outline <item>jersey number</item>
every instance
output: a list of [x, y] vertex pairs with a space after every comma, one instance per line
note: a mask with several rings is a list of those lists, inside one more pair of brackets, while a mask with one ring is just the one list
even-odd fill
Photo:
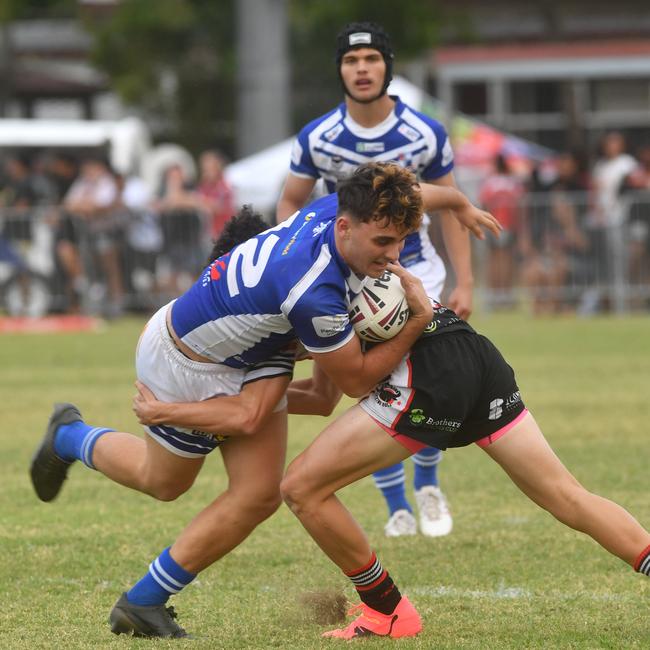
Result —
[[[248, 288], [253, 288], [259, 284], [273, 249], [281, 238], [274, 234], [268, 234], [262, 243], [256, 260], [256, 255], [260, 242], [257, 238], [250, 239], [234, 249], [231, 254], [227, 269], [227, 286], [231, 298], [240, 294], [237, 276], [238, 263], [241, 258], [241, 275], [244, 286]], [[267, 230], [265, 234], [274, 232], [290, 226], [294, 219], [295, 217], [286, 220], [271, 229]]]

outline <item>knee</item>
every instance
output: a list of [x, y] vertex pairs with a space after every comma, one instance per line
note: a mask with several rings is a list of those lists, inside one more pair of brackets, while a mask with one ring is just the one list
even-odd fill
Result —
[[287, 472], [280, 485], [280, 492], [283, 500], [295, 514], [305, 508], [309, 501], [310, 493], [307, 477], [302, 475], [299, 467], [293, 464], [288, 467]]
[[167, 482], [156, 482], [148, 484], [145, 490], [149, 495], [158, 500], [165, 502], [173, 501], [185, 493], [191, 486], [193, 482], [189, 483], [184, 483], [165, 481]]
[[282, 502], [280, 493], [277, 484], [271, 489], [261, 491], [257, 491], [251, 494], [235, 496], [235, 500], [237, 504], [237, 508], [240, 514], [245, 516], [248, 521], [253, 525], [257, 525], [269, 517], [277, 511]]

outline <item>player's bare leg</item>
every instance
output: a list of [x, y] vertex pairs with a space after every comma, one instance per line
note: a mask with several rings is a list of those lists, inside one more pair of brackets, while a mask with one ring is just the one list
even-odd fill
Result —
[[547, 442], [532, 415], [528, 415], [506, 434], [484, 449], [494, 460], [500, 464], [514, 482], [528, 497], [563, 523], [590, 536], [608, 551], [634, 566], [641, 553], [650, 546], [650, 534], [623, 508], [616, 503], [587, 491], [571, 474], [560, 461]]
[[185, 631], [173, 619], [174, 613], [165, 605], [170, 596], [178, 593], [196, 577], [197, 573], [223, 556], [244, 540], [257, 525], [273, 513], [280, 504], [279, 486], [285, 460], [287, 425], [287, 416], [285, 411], [272, 415], [267, 421], [264, 429], [254, 436], [228, 439], [221, 449], [229, 480], [228, 489], [189, 523], [173, 545], [162, 552], [151, 564], [147, 573], [127, 592], [122, 595], [113, 608], [109, 616], [112, 632], [119, 634], [124, 633], [155, 637], [186, 637]]
[[362, 601], [360, 616], [345, 628], [326, 633], [326, 635], [347, 639], [367, 634], [396, 637], [416, 635], [421, 629], [420, 617], [407, 598], [403, 597], [371, 549], [364, 532], [335, 494], [337, 490], [387, 465], [393, 464], [409, 456], [410, 452], [394, 440], [373, 421], [360, 407], [355, 406], [325, 429], [308, 448], [291, 463], [281, 486], [284, 499], [309, 533], [327, 555], [352, 581]]
[[385, 466], [393, 464], [410, 456], [410, 452], [384, 432], [360, 407], [355, 406], [328, 426], [289, 466], [281, 487], [284, 499], [303, 525], [325, 553], [344, 571], [354, 570], [368, 561], [371, 551], [365, 534], [350, 513], [335, 495], [336, 491]]
[[171, 501], [183, 494], [191, 487], [206, 458], [186, 458], [170, 452], [147, 434], [144, 439], [128, 433], [120, 432], [108, 432], [97, 441], [92, 456], [92, 461], [96, 469], [112, 480], [120, 484], [150, 495], [162, 501]]
[[286, 410], [272, 415], [265, 423], [264, 430], [252, 436], [231, 438], [220, 447], [229, 480], [228, 488], [211, 504], [195, 517], [172, 546], [171, 552], [176, 561], [189, 571], [197, 573], [225, 555], [243, 541], [254, 528], [276, 511], [281, 503], [279, 488], [286, 456], [287, 420]]

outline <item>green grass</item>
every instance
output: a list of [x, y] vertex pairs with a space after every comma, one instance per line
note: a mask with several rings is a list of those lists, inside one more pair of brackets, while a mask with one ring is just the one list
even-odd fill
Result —
[[[32, 493], [27, 474], [28, 461], [55, 400], [76, 401], [90, 422], [140, 432], [131, 410], [134, 347], [143, 322], [133, 319], [109, 325], [99, 334], [1, 336], [0, 341], [0, 395], [3, 401], [0, 453], [3, 480], [0, 495], [0, 649], [170, 647], [180, 642], [135, 640], [111, 635], [105, 620], [118, 595], [145, 572], [148, 562], [173, 540], [182, 524], [223, 489], [226, 479], [217, 452], [209, 459], [193, 489], [174, 503], [160, 503], [120, 487], [83, 467], [75, 467], [61, 497], [53, 504], [40, 504]], [[474, 447], [448, 452], [439, 472], [453, 508], [455, 531], [441, 540], [383, 538], [384, 507], [369, 478], [345, 490], [343, 497], [367, 531], [377, 552], [404, 592], [410, 595], [425, 619], [425, 630], [418, 639], [393, 642], [377, 639], [363, 641], [364, 647], [455, 648], [650, 648], [648, 613], [650, 582], [585, 538], [564, 527], [526, 500], [480, 449]], [[560, 457], [586, 486], [623, 504], [645, 524], [650, 526], [649, 457], [650, 321], [645, 317], [627, 318], [533, 320], [521, 315], [495, 315], [473, 323], [499, 346], [516, 371], [524, 398]], [[300, 603], [303, 592], [321, 588], [343, 589], [350, 599], [355, 594], [284, 506], [239, 548], [205, 572], [175, 602], [182, 623], [198, 637], [192, 648], [321, 648], [337, 644], [318, 638], [325, 628], [315, 623]], [[289, 458], [294, 457], [325, 424], [320, 418], [297, 418], [291, 421]]]

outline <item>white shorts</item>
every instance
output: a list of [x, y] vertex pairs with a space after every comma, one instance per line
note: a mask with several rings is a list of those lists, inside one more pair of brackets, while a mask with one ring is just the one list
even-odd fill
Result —
[[440, 300], [446, 277], [446, 272], [443, 261], [438, 255], [434, 255], [429, 259], [425, 259], [406, 267], [409, 272], [420, 279], [428, 296], [436, 301]]
[[[158, 400], [169, 402], [190, 402], [201, 401], [220, 395], [239, 395], [246, 370], [231, 368], [222, 364], [198, 362], [187, 358], [175, 345], [166, 326], [166, 315], [171, 303], [157, 311], [147, 324], [139, 341], [136, 352], [136, 371], [138, 379], [150, 388]], [[225, 437], [184, 428], [160, 425], [144, 427], [148, 434], [172, 453], [189, 458], [200, 457], [210, 452], [223, 441]]]
[[430, 217], [425, 213], [419, 232], [421, 247], [419, 256], [419, 260], [405, 265], [408, 271], [417, 277], [423, 282], [424, 288], [428, 296], [436, 301], [440, 300], [446, 277], [446, 271], [444, 263], [432, 243], [428, 231], [430, 223]]

